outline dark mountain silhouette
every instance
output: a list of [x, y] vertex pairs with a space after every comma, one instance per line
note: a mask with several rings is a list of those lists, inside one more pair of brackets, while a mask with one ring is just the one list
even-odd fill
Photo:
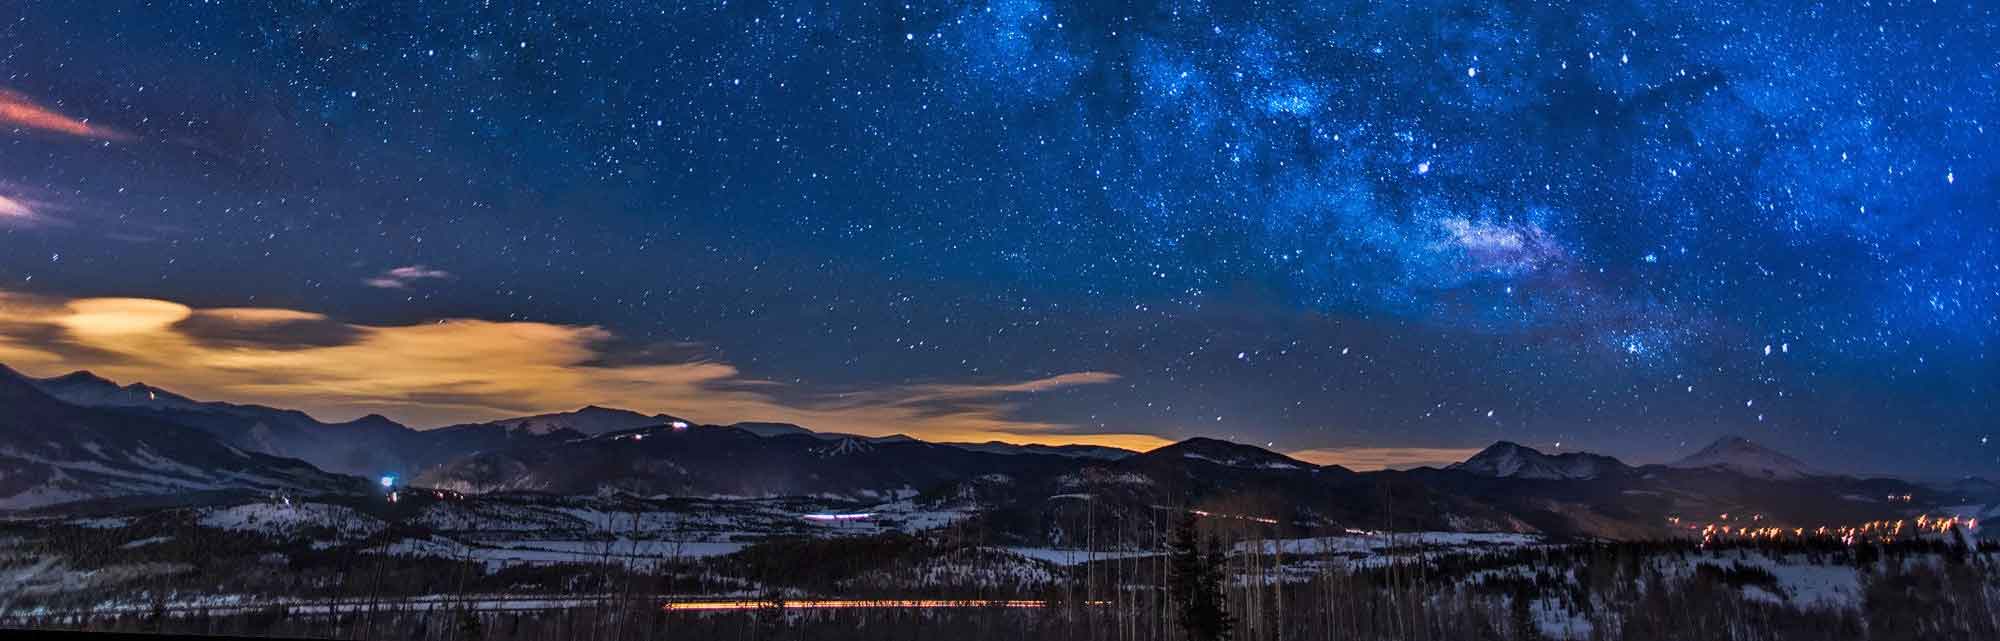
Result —
[[250, 452], [222, 443], [208, 434], [148, 417], [66, 403], [41, 391], [33, 380], [0, 366], [0, 459], [0, 508], [21, 509], [82, 500], [139, 495], [222, 490], [255, 490], [311, 494], [365, 492], [362, 479], [326, 473], [302, 461]]
[[[84, 371], [48, 379], [11, 378], [20, 411], [9, 417], [7, 494], [15, 507], [94, 497], [225, 488], [326, 488], [334, 476], [270, 454], [295, 454], [322, 469], [360, 474], [396, 473], [415, 483], [475, 493], [630, 494], [652, 497], [840, 496], [865, 501], [917, 497], [940, 502], [975, 502], [994, 524], [1033, 541], [1040, 523], [1084, 500], [1115, 513], [1142, 514], [1162, 506], [1186, 505], [1281, 523], [1337, 524], [1345, 527], [1523, 531], [1618, 538], [1649, 538], [1726, 514], [1757, 514], [1773, 522], [1806, 525], [1863, 521], [1930, 507], [2000, 504], [2000, 488], [1977, 478], [1926, 486], [1895, 480], [1816, 475], [1795, 459], [1740, 439], [1725, 439], [1673, 465], [1628, 466], [1611, 457], [1583, 452], [1552, 455], [1504, 440], [1446, 469], [1358, 473], [1336, 466], [1319, 466], [1251, 445], [1197, 437], [1141, 453], [1099, 447], [925, 442], [908, 436], [871, 437], [819, 432], [794, 424], [749, 422], [729, 426], [695, 425], [674, 417], [592, 406], [573, 411], [416, 431], [378, 415], [329, 424], [293, 410], [199, 401], [143, 384], [119, 385]], [[86, 408], [58, 401], [50, 394], [97, 406]]]
[[1627, 472], [1629, 468], [1615, 458], [1591, 453], [1566, 453], [1558, 455], [1547, 455], [1537, 450], [1508, 441], [1499, 441], [1463, 462], [1452, 465], [1446, 468], [1487, 477], [1556, 480], [1590, 480], [1604, 475]]

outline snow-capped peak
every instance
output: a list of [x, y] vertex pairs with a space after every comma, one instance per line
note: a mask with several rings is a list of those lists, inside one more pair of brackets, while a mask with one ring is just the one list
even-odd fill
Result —
[[1774, 479], [1792, 479], [1817, 475], [1813, 469], [1794, 458], [1767, 448], [1740, 437], [1730, 436], [1718, 440], [1692, 455], [1670, 464], [1671, 468], [1722, 468], [1749, 476]]

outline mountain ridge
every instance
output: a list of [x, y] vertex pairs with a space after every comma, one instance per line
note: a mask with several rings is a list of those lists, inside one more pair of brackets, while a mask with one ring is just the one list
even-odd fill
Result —
[[362, 492], [367, 485], [358, 478], [327, 473], [301, 460], [243, 451], [198, 431], [153, 419], [67, 403], [40, 390], [33, 379], [0, 365], [0, 418], [0, 509], [28, 509], [84, 500], [214, 490], [244, 490], [334, 494]]
[[[1751, 460], [1799, 467], [1795, 460], [1746, 441], [1724, 439], [1676, 465], [1627, 465], [1612, 457], [1586, 452], [1545, 453], [1511, 441], [1498, 441], [1462, 462], [1441, 468], [1356, 472], [1337, 466], [1319, 466], [1253, 445], [1196, 436], [1144, 452], [1103, 448], [1000, 443], [931, 443], [903, 435], [872, 437], [817, 432], [795, 424], [747, 422], [730, 425], [698, 425], [596, 405], [577, 410], [416, 431], [376, 415], [334, 424], [311, 422], [305, 430], [353, 451], [392, 449], [400, 461], [433, 461], [425, 467], [383, 468], [419, 485], [472, 493], [621, 494], [657, 498], [817, 497], [859, 501], [921, 500], [977, 504], [1023, 536], [1033, 536], [1036, 516], [1078, 497], [1135, 511], [1176, 504], [1273, 524], [1316, 520], [1350, 526], [1510, 531], [1620, 538], [1666, 536], [1684, 521], [1730, 513], [1761, 513], [1776, 523], [1839, 523], [1923, 509], [2000, 505], [2000, 485], [1974, 479], [1939, 487], [1885, 479], [1783, 475], [1718, 453], [1757, 453]], [[294, 490], [328, 487], [329, 474], [298, 460], [287, 463], [211, 433], [184, 439], [183, 430], [240, 434], [274, 451], [323, 441], [288, 441], [279, 420], [305, 414], [163, 397], [149, 386], [117, 386], [85, 372], [55, 381], [21, 378], [23, 382], [126, 391], [92, 397], [108, 403], [165, 402], [188, 406], [76, 408], [98, 418], [78, 434], [144, 435], [154, 440], [143, 448], [106, 436], [94, 444], [107, 458], [72, 438], [56, 450], [18, 455], [41, 440], [18, 429], [0, 443], [0, 458], [19, 487], [0, 487], [0, 510], [125, 494], [161, 495], [221, 488]], [[218, 442], [182, 456], [151, 443], [162, 440]], [[639, 425], [590, 435], [564, 421], [582, 417], [590, 430]], [[118, 467], [111, 476], [87, 473], [100, 459]], [[371, 476], [372, 459], [348, 463]], [[206, 429], [167, 419], [212, 421]]]
[[1696, 468], [1720, 468], [1751, 476], [1775, 479], [1795, 479], [1826, 474], [1788, 455], [1776, 451], [1739, 436], [1724, 436], [1691, 455], [1667, 464], [1668, 467], [1687, 469]]
[[1546, 480], [1592, 480], [1606, 474], [1626, 471], [1632, 469], [1614, 457], [1587, 452], [1574, 452], [1552, 455], [1503, 439], [1491, 445], [1464, 461], [1450, 465], [1446, 469], [1499, 478], [1520, 478]]

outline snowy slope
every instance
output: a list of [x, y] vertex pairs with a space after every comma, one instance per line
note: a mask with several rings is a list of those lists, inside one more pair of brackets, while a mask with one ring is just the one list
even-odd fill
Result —
[[280, 490], [305, 494], [363, 491], [360, 479], [324, 473], [300, 461], [247, 452], [220, 442], [206, 433], [146, 417], [64, 403], [40, 391], [30, 380], [0, 366], [0, 436], [0, 509], [25, 509], [90, 499], [228, 489]]
[[1670, 464], [1672, 468], [1721, 468], [1751, 477], [1782, 480], [1787, 480], [1820, 475], [1816, 471], [1798, 460], [1739, 437], [1732, 436], [1720, 439], [1692, 455]]

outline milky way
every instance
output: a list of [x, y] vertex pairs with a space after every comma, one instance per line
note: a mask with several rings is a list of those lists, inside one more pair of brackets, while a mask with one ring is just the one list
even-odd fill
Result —
[[203, 308], [282, 308], [382, 328], [461, 318], [603, 328], [597, 359], [659, 365], [726, 363], [768, 403], [822, 408], [911, 386], [976, 385], [999, 390], [1083, 372], [1106, 373], [1089, 384], [1021, 390], [994, 408], [1052, 440], [1071, 434], [1215, 435], [1289, 451], [1389, 448], [1442, 453], [1504, 439], [1658, 462], [1734, 433], [1840, 468], [1949, 474], [2000, 471], [1994, 345], [2000, 320], [2000, 128], [2000, 8], [1985, 3], [1506, 3], [1072, 4], [1004, 0], [946, 5], [559, 2], [526, 9], [503, 3], [317, 3], [308, 8], [13, 3], [0, 16], [0, 290], [40, 301], [126, 295]]

